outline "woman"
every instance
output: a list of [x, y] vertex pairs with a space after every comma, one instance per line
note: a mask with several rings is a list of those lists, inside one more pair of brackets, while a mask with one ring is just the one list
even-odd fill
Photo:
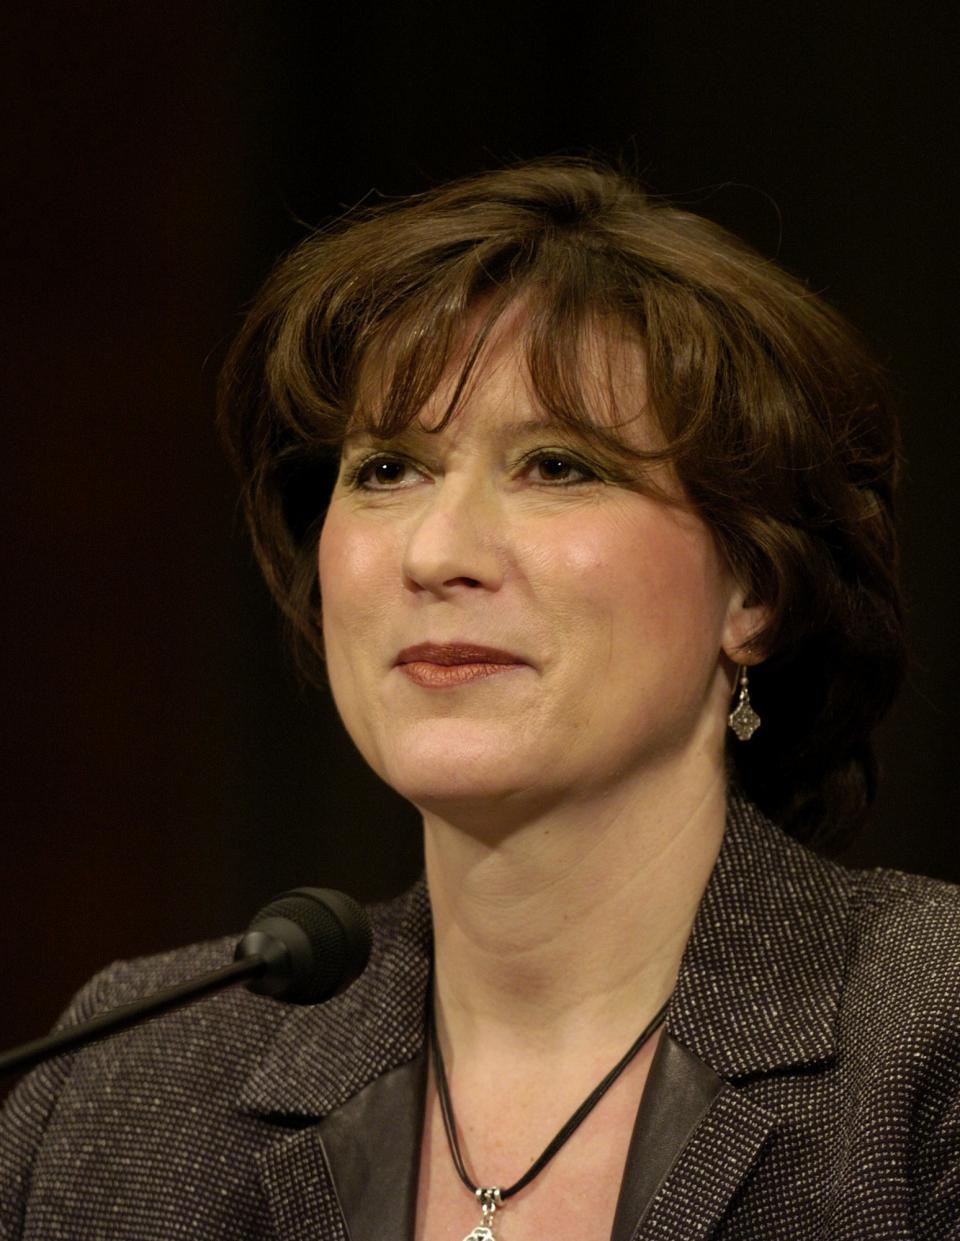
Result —
[[[473, 1235], [641, 1238], [960, 1238], [960, 1124], [956, 948], [960, 903], [955, 889], [902, 875], [845, 872], [796, 843], [843, 839], [863, 820], [876, 780], [869, 738], [901, 676], [902, 645], [891, 505], [897, 464], [896, 435], [875, 367], [851, 330], [817, 298], [714, 226], [647, 197], [623, 177], [586, 163], [541, 163], [492, 174], [359, 215], [307, 241], [280, 265], [253, 308], [224, 372], [223, 417], [259, 557], [309, 670], [325, 667], [344, 725], [373, 769], [423, 812], [427, 882], [376, 912], [376, 947], [366, 974], [339, 1000], [299, 1012], [246, 993], [226, 994], [39, 1071], [17, 1094], [6, 1122], [4, 1236], [367, 1238], [390, 1231], [430, 1241]], [[230, 945], [218, 943], [107, 971], [74, 1004], [73, 1019], [223, 961]]]

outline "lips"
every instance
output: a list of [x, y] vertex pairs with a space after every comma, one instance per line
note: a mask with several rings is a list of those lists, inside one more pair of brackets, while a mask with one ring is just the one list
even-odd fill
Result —
[[404, 665], [414, 663], [429, 663], [442, 666], [451, 666], [467, 664], [496, 664], [500, 665], [523, 664], [525, 660], [513, 653], [497, 648], [457, 642], [448, 644], [425, 643], [405, 648], [397, 656], [397, 665]]
[[514, 669], [526, 666], [526, 661], [510, 651], [470, 643], [456, 642], [445, 644], [426, 643], [402, 649], [397, 658], [397, 666], [408, 679], [425, 689], [453, 689], [473, 681], [494, 677]]

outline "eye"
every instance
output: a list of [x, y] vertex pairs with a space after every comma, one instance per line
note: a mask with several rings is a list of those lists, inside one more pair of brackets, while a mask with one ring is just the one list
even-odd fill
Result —
[[370, 490], [397, 490], [413, 485], [423, 476], [410, 462], [401, 457], [378, 455], [361, 462], [349, 471], [345, 481], [349, 487]]
[[526, 460], [525, 465], [532, 475], [535, 481], [555, 486], [569, 486], [598, 481], [599, 477], [597, 472], [575, 457], [566, 452], [545, 450], [537, 452]]

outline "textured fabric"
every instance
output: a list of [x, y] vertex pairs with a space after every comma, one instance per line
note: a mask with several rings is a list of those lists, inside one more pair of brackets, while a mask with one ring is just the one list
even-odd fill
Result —
[[[960, 1240], [960, 889], [893, 872], [850, 872], [809, 854], [735, 799], [725, 840], [688, 944], [666, 1027], [677, 1055], [718, 1080], [715, 1096], [682, 1144], [636, 1224], [635, 1241], [692, 1241], [696, 1238], [809, 1241]], [[38, 1068], [10, 1097], [0, 1127], [0, 1239], [245, 1240], [367, 1241], [348, 1231], [337, 1189], [355, 1183], [363, 1132], [352, 1155], [346, 1122], [325, 1146], [322, 1133], [343, 1118], [378, 1114], [363, 1101], [422, 1056], [431, 945], [427, 894], [420, 884], [404, 897], [374, 910], [375, 942], [371, 965], [349, 992], [320, 1007], [294, 1009], [237, 988]], [[70, 1023], [228, 961], [233, 940], [109, 967], [80, 993], [65, 1019]], [[399, 1134], [395, 1176], [416, 1165], [413, 1124]], [[400, 1233], [395, 1215], [376, 1231]]]

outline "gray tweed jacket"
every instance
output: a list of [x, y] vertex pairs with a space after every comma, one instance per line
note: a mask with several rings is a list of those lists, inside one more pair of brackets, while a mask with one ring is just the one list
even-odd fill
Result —
[[[637, 1119], [617, 1209], [612, 1241], [692, 1241], [699, 1238], [812, 1241], [960, 1238], [960, 889], [897, 873], [845, 871], [789, 841], [747, 805], [733, 801], [725, 843], [699, 912]], [[320, 1007], [296, 1009], [234, 989], [38, 1069], [11, 1095], [0, 1130], [0, 1237], [27, 1239], [358, 1241], [413, 1235], [418, 1145], [425, 1084], [424, 1015], [431, 946], [428, 902], [423, 885], [375, 911], [376, 941], [369, 969], [346, 994]], [[224, 962], [232, 940], [108, 968], [79, 994], [66, 1020], [75, 1021]]]

